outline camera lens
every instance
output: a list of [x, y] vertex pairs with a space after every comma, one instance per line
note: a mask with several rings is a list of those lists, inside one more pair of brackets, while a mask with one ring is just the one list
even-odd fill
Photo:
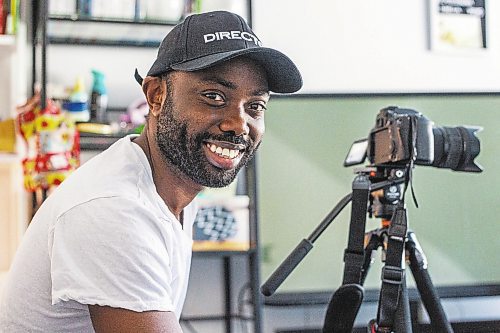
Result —
[[473, 162], [480, 152], [480, 142], [475, 133], [481, 128], [475, 127], [468, 127], [460, 126], [458, 127], [433, 127], [434, 145], [434, 160], [432, 165], [439, 168], [448, 168], [456, 171], [477, 172], [481, 172], [482, 168]]

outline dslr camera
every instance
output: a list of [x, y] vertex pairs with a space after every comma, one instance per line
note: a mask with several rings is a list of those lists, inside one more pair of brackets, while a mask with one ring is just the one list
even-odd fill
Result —
[[433, 122], [419, 112], [413, 110], [390, 106], [379, 111], [374, 128], [371, 130], [368, 138], [354, 142], [344, 162], [344, 166], [348, 166], [363, 163], [367, 156], [372, 166], [380, 167], [402, 167], [412, 164], [431, 166], [466, 172], [481, 172], [482, 168], [473, 161], [480, 152], [480, 143], [476, 133], [482, 128], [468, 126], [446, 127], [434, 126]]

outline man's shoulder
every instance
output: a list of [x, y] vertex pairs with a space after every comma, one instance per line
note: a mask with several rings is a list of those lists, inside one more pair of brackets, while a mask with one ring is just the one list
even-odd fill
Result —
[[118, 141], [108, 149], [87, 161], [65, 180], [54, 192], [49, 199], [51, 201], [56, 201], [60, 213], [79, 205], [91, 205], [92, 201], [97, 200], [104, 205], [109, 201], [108, 198], [115, 198], [111, 201], [119, 200], [128, 201], [128, 205], [136, 202], [144, 189], [145, 184], [144, 179], [147, 175], [145, 166], [132, 147], [133, 143], [126, 141], [127, 137]]

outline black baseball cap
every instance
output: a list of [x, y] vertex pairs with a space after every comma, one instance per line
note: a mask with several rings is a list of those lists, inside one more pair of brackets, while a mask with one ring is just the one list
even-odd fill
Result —
[[[243, 55], [254, 60], [262, 66], [266, 72], [270, 91], [278, 93], [290, 93], [298, 91], [302, 86], [301, 74], [293, 62], [284, 54], [274, 49], [263, 47], [261, 42], [253, 32], [243, 18], [236, 14], [225, 11], [216, 11], [199, 14], [189, 15], [185, 20], [174, 27], [163, 40], [159, 48], [157, 58], [147, 74], [149, 76], [157, 76], [173, 70], [184, 71], [195, 71], [205, 69], [236, 57]], [[135, 79], [142, 85], [142, 78], [136, 70]]]

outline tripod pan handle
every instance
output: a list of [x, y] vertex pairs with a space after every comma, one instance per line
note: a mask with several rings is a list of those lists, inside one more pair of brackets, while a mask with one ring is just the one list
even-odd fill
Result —
[[308, 239], [303, 239], [281, 264], [261, 287], [261, 291], [263, 295], [267, 296], [271, 296], [308, 253], [312, 249], [313, 245]]

